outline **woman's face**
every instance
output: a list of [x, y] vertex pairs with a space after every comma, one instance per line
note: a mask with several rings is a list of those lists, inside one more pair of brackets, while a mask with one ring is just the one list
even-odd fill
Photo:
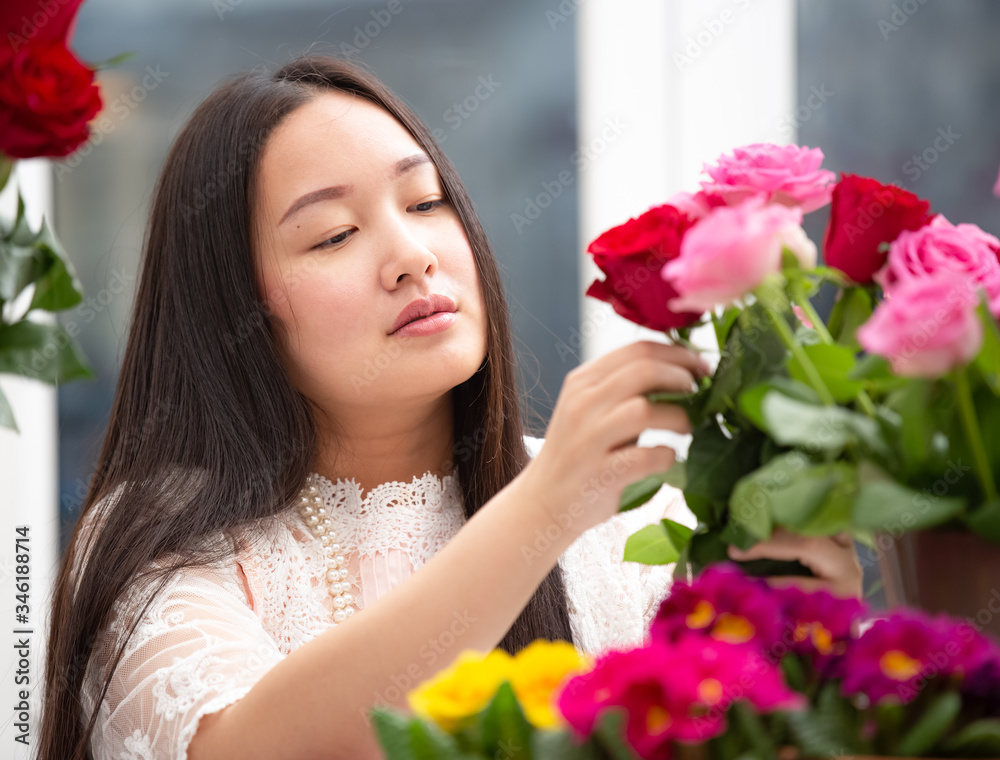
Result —
[[[364, 99], [335, 91], [320, 94], [288, 116], [268, 139], [260, 164], [261, 188], [258, 247], [259, 283], [267, 309], [286, 326], [288, 338], [283, 348], [285, 364], [295, 386], [327, 412], [340, 415], [375, 405], [388, 409], [396, 402], [432, 402], [474, 374], [486, 357], [486, 319], [477, 266], [457, 212], [445, 198], [436, 168], [410, 133], [383, 109]], [[431, 317], [394, 333], [398, 316], [415, 299], [444, 296], [454, 304], [454, 314]]]

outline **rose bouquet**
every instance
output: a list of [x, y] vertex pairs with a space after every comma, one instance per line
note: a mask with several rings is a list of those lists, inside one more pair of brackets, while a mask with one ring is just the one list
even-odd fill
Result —
[[[617, 313], [643, 326], [664, 331], [673, 342], [689, 345], [693, 328], [711, 325], [722, 357], [714, 373], [689, 394], [652, 394], [651, 400], [684, 405], [692, 421], [693, 437], [686, 460], [665, 473], [628, 486], [622, 496], [622, 510], [640, 506], [665, 483], [680, 487], [699, 524], [694, 531], [665, 519], [629, 537], [625, 558], [639, 562], [691, 564], [695, 570], [726, 558], [728, 544], [745, 550], [780, 526], [803, 535], [849, 534], [871, 546], [876, 532], [902, 533], [951, 524], [1000, 544], [1000, 327], [1000, 240], [972, 224], [951, 224], [912, 192], [868, 178], [825, 171], [820, 149], [760, 144], [739, 148], [709, 166], [698, 193], [682, 193], [596, 238], [587, 249], [605, 276], [591, 285], [586, 294], [610, 303]], [[831, 213], [822, 243], [824, 266], [817, 266], [818, 252], [801, 227], [803, 216], [828, 204]], [[763, 574], [807, 573], [802, 565], [756, 560], [745, 568]], [[836, 302], [825, 322], [809, 300], [822, 286], [836, 289]]]
[[[7, 184], [17, 159], [68, 156], [89, 138], [89, 123], [101, 109], [101, 98], [93, 77], [96, 70], [124, 61], [131, 53], [90, 67], [80, 62], [68, 46], [82, 0], [41, 3], [7, 0], [0, 7], [0, 30], [5, 44], [0, 48], [0, 190]], [[74, 337], [58, 326], [29, 319], [29, 314], [36, 309], [54, 312], [69, 308], [82, 301], [82, 287], [60, 242], [44, 217], [38, 230], [32, 230], [24, 215], [24, 203], [19, 194], [15, 219], [0, 219], [0, 373], [11, 373], [55, 383], [91, 376]], [[0, 425], [17, 430], [13, 413], [4, 395], [0, 391]], [[31, 299], [19, 298], [32, 285]]]
[[370, 711], [387, 758], [616, 759], [826, 757], [871, 753], [915, 757], [1000, 757], [1000, 647], [964, 622], [903, 609], [871, 623], [858, 635], [865, 612], [862, 602], [794, 588], [776, 589], [728, 564], [713, 566], [692, 582], [677, 582], [659, 608], [642, 646], [611, 650], [596, 658], [586, 658], [566, 642], [536, 641], [513, 657], [498, 649], [486, 654], [466, 650], [455, 664], [407, 694], [412, 717], [382, 706]]

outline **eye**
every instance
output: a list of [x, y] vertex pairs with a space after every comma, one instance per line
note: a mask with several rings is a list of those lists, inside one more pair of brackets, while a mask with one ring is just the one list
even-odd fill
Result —
[[[414, 205], [413, 208], [419, 211], [425, 212], [433, 210], [433, 208], [445, 205], [448, 202], [442, 198], [437, 200], [427, 201]], [[428, 208], [421, 208], [426, 207]]]
[[345, 230], [345, 231], [322, 242], [313, 247], [313, 250], [327, 248], [341, 243], [345, 241], [352, 230]]

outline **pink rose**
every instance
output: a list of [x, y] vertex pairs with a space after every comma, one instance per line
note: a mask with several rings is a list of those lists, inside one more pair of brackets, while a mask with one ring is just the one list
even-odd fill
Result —
[[887, 358], [898, 375], [935, 378], [969, 362], [977, 355], [983, 342], [983, 328], [977, 313], [975, 295], [967, 286], [967, 278], [957, 272], [943, 270], [931, 277], [911, 278], [898, 282], [865, 324], [858, 329], [856, 335], [859, 343], [864, 350]]
[[710, 195], [702, 191], [693, 194], [686, 191], [679, 191], [669, 198], [666, 203], [676, 208], [693, 220], [698, 220], [709, 214], [713, 209], [727, 204], [720, 196]]
[[816, 248], [801, 229], [802, 212], [800, 208], [765, 204], [763, 197], [755, 196], [738, 205], [717, 208], [691, 228], [681, 241], [679, 257], [664, 266], [660, 274], [680, 295], [668, 304], [671, 309], [702, 312], [720, 304], [729, 304], [757, 287], [769, 273], [780, 271], [783, 245], [791, 248], [806, 268], [814, 267], [816, 259]]
[[993, 190], [993, 194], [998, 197], [1000, 197], [1000, 171], [998, 171], [998, 176], [995, 184]]
[[935, 277], [942, 272], [955, 272], [965, 280], [967, 290], [973, 294], [977, 288], [985, 289], [991, 312], [1000, 317], [1000, 240], [972, 224], [953, 225], [939, 214], [927, 225], [917, 230], [902, 232], [890, 246], [886, 266], [875, 275], [875, 279], [890, 294], [902, 281]]
[[786, 146], [764, 143], [735, 148], [732, 156], [721, 155], [714, 166], [706, 164], [703, 169], [712, 179], [700, 183], [705, 193], [720, 196], [730, 206], [756, 194], [763, 194], [769, 202], [800, 207], [804, 214], [822, 207], [830, 202], [835, 177], [834, 173], [820, 168], [823, 158], [823, 151], [792, 145]]

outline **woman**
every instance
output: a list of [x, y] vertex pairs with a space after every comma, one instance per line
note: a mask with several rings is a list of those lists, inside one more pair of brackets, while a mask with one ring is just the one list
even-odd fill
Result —
[[[663, 589], [666, 576], [631, 588], [620, 571], [595, 564], [601, 530], [624, 533], [624, 517], [615, 515], [623, 486], [666, 468], [675, 460], [669, 447], [637, 447], [645, 428], [688, 431], [681, 408], [649, 404], [645, 393], [687, 389], [707, 367], [688, 350], [640, 341], [574, 369], [565, 379], [544, 442], [523, 434], [507, 311], [495, 260], [463, 186], [426, 128], [398, 98], [359, 65], [308, 55], [273, 73], [251, 72], [224, 82], [197, 110], [170, 150], [155, 192], [137, 299], [103, 453], [71, 545], [59, 568], [46, 671], [40, 758], [379, 757], [367, 710], [374, 702], [405, 705], [405, 691], [447, 665], [464, 649], [515, 651], [535, 638], [575, 640], [587, 650], [615, 641], [584, 633], [588, 621], [609, 625], [601, 610], [579, 608], [587, 588], [603, 596], [611, 582], [591, 574], [618, 572], [618, 599]], [[853, 592], [858, 578], [850, 550], [833, 542], [780, 538], [784, 552], [810, 561], [822, 584]], [[367, 533], [366, 511], [377, 505], [385, 521]], [[629, 624], [641, 630], [643, 609], [630, 608]]]

